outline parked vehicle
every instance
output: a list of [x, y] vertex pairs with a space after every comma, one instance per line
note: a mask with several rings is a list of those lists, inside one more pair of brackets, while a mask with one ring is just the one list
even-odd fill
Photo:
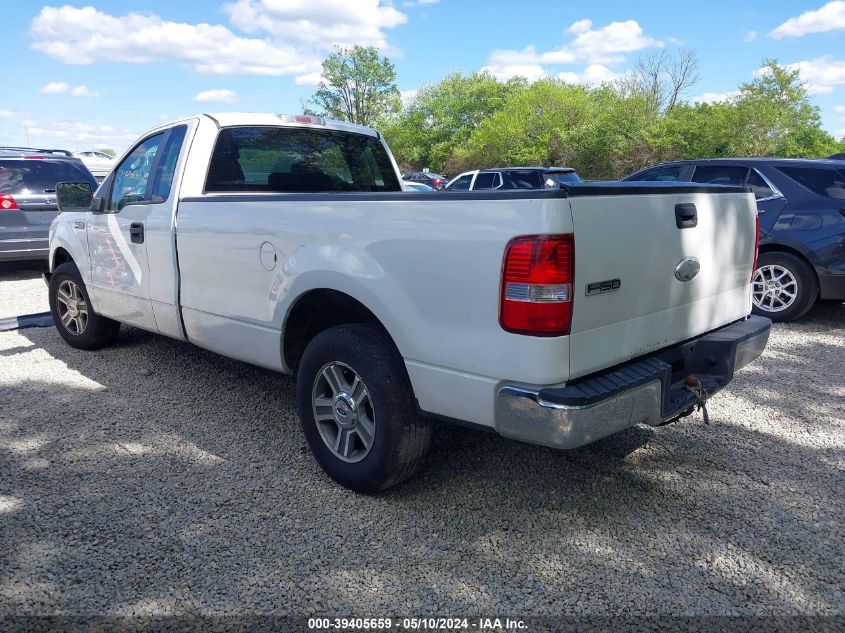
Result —
[[406, 174], [401, 178], [405, 181], [418, 182], [426, 185], [436, 190], [442, 189], [445, 185], [448, 179], [444, 176], [430, 171], [420, 171]]
[[800, 318], [813, 306], [817, 298], [845, 301], [845, 161], [765, 158], [741, 159], [715, 159], [672, 162], [650, 167], [626, 177], [625, 181], [691, 182], [749, 186], [755, 194], [761, 231], [759, 256], [754, 279], [753, 296], [754, 312], [777, 321], [790, 321]]
[[396, 165], [383, 139], [371, 129], [314, 117], [227, 113], [192, 117], [151, 130], [131, 148], [92, 198], [89, 181], [60, 185], [61, 214], [50, 229], [49, 305], [59, 334], [72, 346], [90, 350], [114, 342], [121, 322], [187, 341], [227, 356], [296, 376], [298, 406], [304, 434], [318, 462], [335, 481], [356, 490], [381, 490], [405, 480], [419, 468], [429, 443], [431, 418], [491, 428], [503, 436], [562, 449], [580, 446], [639, 423], [662, 425], [688, 414], [764, 350], [771, 321], [748, 316], [756, 237], [754, 201], [747, 189], [696, 185], [566, 184], [564, 189], [460, 193], [441, 196], [403, 191]]
[[506, 167], [475, 170], [462, 173], [453, 179], [444, 187], [448, 190], [505, 190], [559, 188], [560, 184], [582, 182], [573, 168], [565, 167]]
[[78, 159], [71, 157], [70, 151], [28, 148], [0, 148], [0, 261], [32, 259], [46, 259], [48, 252], [48, 233], [50, 224], [59, 212], [56, 197], [56, 182], [61, 181], [84, 181], [96, 187], [96, 180]]
[[436, 190], [431, 187], [422, 183], [403, 180], [403, 187], [406, 191], [427, 192], [433, 192]]
[[92, 174], [96, 177], [98, 181], [102, 181], [108, 174], [115, 165], [116, 159], [112, 156], [103, 152], [95, 151], [79, 151], [74, 153], [74, 156], [80, 158]]

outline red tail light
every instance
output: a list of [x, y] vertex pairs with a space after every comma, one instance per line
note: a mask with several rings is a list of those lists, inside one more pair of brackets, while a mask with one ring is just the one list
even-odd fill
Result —
[[435, 185], [440, 185], [444, 183], [444, 180], [440, 179], [433, 179], [432, 184]]
[[15, 210], [19, 208], [15, 200], [12, 195], [8, 194], [2, 194], [0, 197], [0, 210]]
[[567, 335], [570, 331], [572, 315], [572, 285], [574, 274], [574, 245], [573, 234], [524, 236], [516, 238], [509, 243], [505, 254], [501, 295], [500, 324], [507, 331], [522, 334], [547, 337]]
[[755, 216], [755, 234], [754, 255], [752, 268], [751, 273], [751, 277], [752, 283], [757, 266], [759, 245], [760, 235], [760, 227], [759, 212]]

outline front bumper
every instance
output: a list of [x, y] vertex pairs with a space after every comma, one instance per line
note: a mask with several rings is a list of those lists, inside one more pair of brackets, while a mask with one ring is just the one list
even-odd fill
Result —
[[501, 436], [560, 449], [577, 448], [639, 423], [657, 426], [669, 422], [690, 411], [695, 404], [695, 397], [684, 385], [684, 379], [695, 375], [709, 396], [726, 386], [732, 379], [735, 372], [760, 356], [766, 347], [772, 322], [764, 317], [752, 316], [746, 319], [677, 345], [672, 346], [605, 372], [577, 380], [562, 388], [550, 388], [503, 385], [498, 389], [495, 428]]

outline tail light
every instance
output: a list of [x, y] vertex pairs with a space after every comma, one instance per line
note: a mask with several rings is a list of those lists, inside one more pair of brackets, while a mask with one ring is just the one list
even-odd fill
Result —
[[0, 209], [5, 210], [15, 210], [19, 208], [15, 200], [12, 195], [8, 194], [2, 194], [0, 197]]
[[516, 238], [509, 243], [505, 254], [501, 295], [500, 324], [507, 331], [522, 334], [547, 337], [567, 335], [570, 331], [572, 315], [572, 285], [574, 274], [574, 243], [573, 234], [524, 236]]
[[444, 180], [440, 179], [433, 179], [432, 182], [432, 184], [436, 186], [444, 184]]
[[751, 281], [753, 281], [757, 266], [759, 245], [760, 235], [760, 227], [759, 212], [755, 216], [755, 233], [754, 254], [753, 263], [751, 271]]

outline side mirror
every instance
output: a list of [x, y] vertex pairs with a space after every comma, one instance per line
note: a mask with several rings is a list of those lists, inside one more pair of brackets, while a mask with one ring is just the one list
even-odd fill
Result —
[[86, 182], [61, 182], [56, 185], [57, 200], [60, 212], [90, 211], [93, 199], [93, 192], [90, 183]]

